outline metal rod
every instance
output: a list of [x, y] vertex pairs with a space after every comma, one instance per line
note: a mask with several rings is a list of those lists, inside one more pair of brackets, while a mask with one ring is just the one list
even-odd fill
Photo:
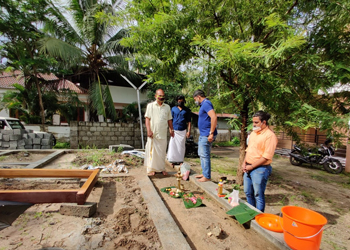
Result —
[[143, 128], [142, 123], [141, 108], [140, 103], [139, 90], [141, 90], [141, 88], [148, 82], [144, 82], [139, 88], [135, 88], [137, 87], [127, 79], [124, 75], [120, 74], [137, 92], [138, 105], [139, 115], [140, 125], [141, 137], [142, 145], [142, 149], [144, 149], [144, 145]]

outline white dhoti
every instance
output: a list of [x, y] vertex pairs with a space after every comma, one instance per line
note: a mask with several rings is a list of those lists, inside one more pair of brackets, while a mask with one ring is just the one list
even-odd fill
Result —
[[147, 168], [147, 173], [156, 172], [160, 172], [165, 171], [165, 161], [166, 155], [167, 139], [159, 139], [153, 138], [148, 137], [147, 140], [145, 152], [145, 157], [144, 164]]
[[182, 130], [184, 131], [174, 131], [174, 137], [171, 137], [169, 142], [169, 146], [167, 156], [168, 161], [172, 163], [180, 163], [184, 161], [185, 152], [186, 134], [186, 130]]

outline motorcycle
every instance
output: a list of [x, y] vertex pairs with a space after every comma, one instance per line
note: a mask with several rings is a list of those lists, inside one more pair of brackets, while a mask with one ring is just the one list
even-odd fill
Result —
[[198, 158], [198, 144], [194, 142], [193, 136], [192, 135], [188, 138], [186, 139], [185, 148], [185, 157], [192, 158]]
[[338, 174], [342, 172], [344, 168], [338, 159], [333, 158], [332, 155], [334, 155], [335, 151], [333, 147], [330, 143], [330, 140], [326, 140], [324, 145], [322, 144], [317, 150], [313, 152], [309, 149], [306, 153], [299, 145], [294, 145], [294, 149], [289, 153], [290, 157], [290, 163], [296, 166], [300, 166], [304, 163], [308, 163], [312, 165], [310, 166], [317, 165], [323, 165], [323, 167], [328, 173]]

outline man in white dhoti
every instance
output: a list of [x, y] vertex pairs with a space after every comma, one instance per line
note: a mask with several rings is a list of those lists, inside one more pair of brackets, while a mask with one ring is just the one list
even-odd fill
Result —
[[178, 164], [183, 163], [185, 154], [185, 148], [186, 138], [190, 137], [191, 123], [191, 110], [185, 106], [185, 97], [182, 95], [176, 96], [177, 106], [172, 107], [171, 112], [173, 119], [174, 137], [170, 138], [167, 157], [168, 161], [174, 165]]
[[147, 142], [145, 152], [145, 157], [144, 164], [147, 168], [148, 175], [155, 175], [156, 172], [162, 172], [164, 176], [168, 174], [165, 170], [165, 163], [167, 143], [167, 130], [169, 126], [169, 128], [171, 137], [174, 137], [174, 132], [171, 113], [170, 106], [164, 103], [165, 97], [164, 91], [161, 88], [156, 91], [155, 97], [156, 101], [148, 104], [145, 115], [145, 122], [147, 130]]

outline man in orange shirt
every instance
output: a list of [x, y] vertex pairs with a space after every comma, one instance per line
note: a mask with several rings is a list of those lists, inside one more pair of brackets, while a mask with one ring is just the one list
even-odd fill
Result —
[[253, 131], [250, 135], [248, 148], [246, 150], [246, 155], [242, 166], [244, 174], [244, 191], [246, 195], [248, 203], [255, 207], [264, 213], [265, 205], [265, 191], [268, 179], [272, 171], [271, 163], [277, 144], [277, 137], [268, 127], [268, 121], [271, 116], [267, 112], [259, 111], [253, 115]]

